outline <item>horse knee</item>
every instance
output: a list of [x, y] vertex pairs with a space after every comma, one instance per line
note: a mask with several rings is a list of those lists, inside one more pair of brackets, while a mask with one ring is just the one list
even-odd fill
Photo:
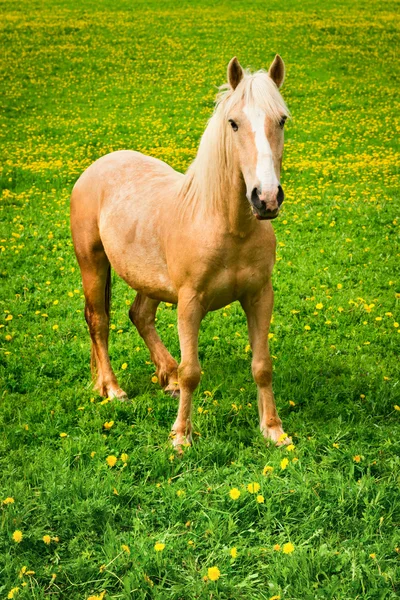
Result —
[[255, 381], [258, 386], [263, 387], [270, 385], [272, 381], [272, 366], [270, 361], [264, 360], [253, 360], [252, 366], [252, 370], [253, 376]]
[[194, 391], [198, 385], [200, 381], [201, 375], [201, 369], [199, 364], [181, 364], [178, 369], [179, 386], [186, 389], [190, 391]]

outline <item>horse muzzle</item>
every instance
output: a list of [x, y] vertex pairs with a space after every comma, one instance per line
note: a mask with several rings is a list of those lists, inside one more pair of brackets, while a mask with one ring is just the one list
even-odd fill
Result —
[[281, 204], [283, 203], [284, 197], [284, 193], [282, 187], [280, 185], [272, 192], [260, 192], [258, 188], [254, 188], [251, 195], [250, 202], [253, 214], [258, 220], [270, 220], [274, 219], [278, 216]]

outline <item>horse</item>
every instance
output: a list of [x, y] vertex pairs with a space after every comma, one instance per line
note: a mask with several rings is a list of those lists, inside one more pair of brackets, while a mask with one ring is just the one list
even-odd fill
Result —
[[[268, 336], [273, 304], [272, 272], [275, 260], [276, 241], [271, 221], [278, 216], [284, 197], [280, 179], [284, 141], [284, 127], [289, 111], [279, 91], [285, 76], [285, 66], [281, 57], [276, 55], [268, 70], [250, 71], [243, 69], [235, 56], [229, 62], [226, 83], [220, 88], [213, 113], [202, 136], [196, 157], [184, 175], [161, 160], [130, 150], [116, 151], [101, 157], [85, 170], [73, 188], [71, 199], [71, 228], [75, 252], [81, 273], [85, 300], [85, 317], [91, 337], [91, 366], [96, 389], [105, 397], [127, 400], [127, 396], [118, 383], [110, 362], [108, 347], [111, 283], [111, 266], [137, 293], [128, 315], [149, 349], [159, 382], [166, 392], [179, 398], [178, 412], [170, 434], [174, 445], [179, 451], [192, 440], [192, 398], [201, 376], [198, 349], [199, 328], [204, 315], [238, 300], [246, 313], [252, 357], [251, 369], [258, 392], [259, 423], [262, 434], [278, 446], [290, 443], [277, 412], [272, 387], [272, 365], [268, 345]], [[160, 301], [177, 304], [178, 326], [181, 360], [179, 365], [163, 344], [155, 328], [155, 314]]]

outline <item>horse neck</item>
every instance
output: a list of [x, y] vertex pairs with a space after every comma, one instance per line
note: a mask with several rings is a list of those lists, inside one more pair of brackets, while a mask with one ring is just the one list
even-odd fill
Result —
[[183, 189], [184, 200], [183, 205], [190, 209], [190, 219], [197, 215], [208, 222], [209, 218], [214, 223], [218, 223], [220, 227], [233, 235], [244, 237], [251, 232], [254, 222], [246, 196], [245, 184], [240, 169], [238, 157], [228, 131], [223, 127], [223, 123], [219, 122], [214, 115], [203, 135], [196, 158], [186, 174]]

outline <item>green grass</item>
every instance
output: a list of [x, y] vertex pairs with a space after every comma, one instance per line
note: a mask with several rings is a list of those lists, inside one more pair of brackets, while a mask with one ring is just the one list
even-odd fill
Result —
[[[399, 236], [398, 5], [395, 1], [236, 2], [65, 2], [2, 2], [2, 153], [0, 211], [0, 502], [11, 496], [15, 503], [0, 504], [0, 597], [82, 600], [106, 590], [105, 598], [231, 599], [338, 600], [398, 598], [400, 587], [399, 548], [399, 365], [400, 317]], [[114, 277], [111, 342], [112, 363], [132, 404], [102, 403], [90, 387], [89, 337], [84, 320], [82, 290], [69, 232], [69, 197], [74, 181], [94, 159], [113, 150], [130, 147], [164, 159], [180, 171], [188, 167], [212, 109], [216, 86], [224, 82], [228, 60], [235, 54], [244, 66], [266, 69], [277, 51], [286, 60], [287, 78], [282, 92], [294, 116], [287, 125], [283, 180], [286, 197], [282, 214], [274, 224], [278, 242], [278, 260], [274, 273], [275, 305], [271, 349], [274, 359], [274, 387], [279, 413], [296, 446], [292, 453], [265, 443], [257, 428], [256, 391], [251, 377], [245, 317], [237, 304], [207, 316], [201, 329], [200, 354], [204, 374], [194, 400], [195, 443], [177, 459], [167, 441], [178, 405], [150, 381], [154, 371], [146, 348], [129, 321], [127, 311], [135, 293]], [[179, 357], [175, 308], [160, 305], [157, 326], [168, 348]], [[246, 489], [251, 482], [259, 483], [263, 504]], [[222, 574], [216, 582], [202, 579], [214, 565]], [[110, 454], [120, 459], [112, 469], [105, 462]], [[16, 529], [24, 534], [20, 544], [11, 539]], [[235, 486], [242, 493], [236, 501], [228, 493]], [[288, 541], [295, 547], [289, 555], [281, 550]], [[162, 552], [153, 550], [157, 542], [166, 544]], [[42, 536], [58, 538], [46, 546]], [[35, 573], [18, 575], [23, 566]], [[264, 477], [265, 464], [275, 469]]]

